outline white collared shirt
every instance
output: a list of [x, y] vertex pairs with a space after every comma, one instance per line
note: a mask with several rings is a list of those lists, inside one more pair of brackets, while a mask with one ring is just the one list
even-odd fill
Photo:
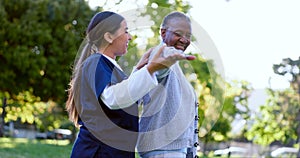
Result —
[[[154, 74], [150, 75], [149, 71], [147, 69], [145, 65], [144, 67], [139, 70], [133, 72], [129, 77], [129, 78], [117, 84], [109, 86], [106, 86], [106, 87], [101, 95], [101, 100], [111, 109], [119, 109], [128, 107], [140, 99], [145, 95], [151, 90], [158, 85], [157, 79], [156, 78]], [[102, 55], [112, 62], [115, 66], [121, 70], [122, 70], [115, 60], [103, 54]]]

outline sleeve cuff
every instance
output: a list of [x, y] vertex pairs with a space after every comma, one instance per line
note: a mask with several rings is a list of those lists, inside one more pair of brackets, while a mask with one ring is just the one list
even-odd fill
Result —
[[155, 72], [151, 75], [148, 70], [146, 66], [145, 66], [139, 70], [142, 71], [146, 71], [145, 74], [145, 76], [153, 82], [153, 84], [158, 85], [157, 77], [156, 76], [156, 72]]

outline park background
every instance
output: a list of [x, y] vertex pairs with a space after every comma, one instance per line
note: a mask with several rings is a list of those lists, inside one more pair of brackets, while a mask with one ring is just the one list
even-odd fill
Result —
[[[194, 72], [186, 74], [199, 94], [200, 131], [199, 136], [200, 142], [199, 155], [211, 157], [216, 150], [232, 147], [241, 147], [240, 155], [245, 156], [272, 156], [271, 152], [281, 147], [286, 147], [299, 149], [299, 99], [300, 95], [299, 58], [299, 23], [296, 19], [299, 11], [299, 2], [294, 0], [259, 1], [255, 0], [249, 1], [224, 0], [206, 1], [163, 0], [125, 1], [107, 1], [61, 0], [52, 1], [42, 0], [31, 1], [1, 0], [0, 5], [0, 46], [1, 73], [0, 90], [0, 96], [2, 100], [0, 104], [2, 142], [0, 157], [12, 147], [17, 154], [18, 147], [2, 145], [10, 142], [6, 138], [25, 137], [29, 140], [22, 143], [29, 144], [36, 138], [60, 129], [69, 129], [74, 134], [70, 137], [59, 137], [46, 135], [46, 138], [74, 140], [77, 131], [68, 120], [65, 110], [66, 91], [71, 73], [71, 66], [84, 35], [84, 30], [95, 11], [110, 10], [122, 13], [135, 8], [144, 8], [155, 24], [151, 28], [153, 36], [147, 39], [146, 49], [158, 43], [158, 27], [162, 17], [157, 18], [157, 8], [164, 8], [186, 12], [203, 27], [212, 39], [220, 54], [224, 68], [225, 76], [219, 75], [214, 69], [214, 61], [208, 60], [200, 54], [197, 60], [190, 63]], [[133, 61], [122, 66], [131, 68], [143, 52], [135, 41], [140, 41], [139, 33], [133, 33], [134, 39], [130, 44], [128, 55], [124, 57], [125, 61]], [[64, 143], [51, 143], [56, 147], [65, 147]], [[46, 157], [57, 157], [57, 152], [52, 152]], [[68, 146], [63, 156], [67, 157], [71, 146]], [[248, 149], [244, 153], [242, 149]]]

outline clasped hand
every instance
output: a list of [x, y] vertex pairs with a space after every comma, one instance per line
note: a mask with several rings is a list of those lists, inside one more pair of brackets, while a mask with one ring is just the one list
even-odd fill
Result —
[[152, 74], [156, 71], [167, 68], [171, 66], [175, 63], [180, 60], [194, 60], [195, 58], [195, 56], [187, 55], [185, 55], [181, 53], [175, 53], [170, 55], [166, 57], [163, 57], [162, 52], [163, 54], [163, 51], [166, 46], [164, 45], [160, 47], [158, 51], [153, 57], [149, 63], [149, 58], [151, 53], [153, 50], [153, 48], [151, 48], [144, 54], [140, 60], [137, 65], [137, 69], [139, 69], [146, 65], [147, 65], [147, 68], [150, 74]]

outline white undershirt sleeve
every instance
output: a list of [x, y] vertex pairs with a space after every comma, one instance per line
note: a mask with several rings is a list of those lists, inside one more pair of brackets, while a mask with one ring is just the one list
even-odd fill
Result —
[[145, 65], [144, 67], [137, 71], [136, 71], [129, 76], [129, 78], [117, 84], [109, 86], [106, 87], [101, 95], [101, 100], [111, 109], [119, 109], [128, 107], [140, 99], [156, 86], [158, 85], [157, 79], [156, 79], [155, 75], [150, 75]]

